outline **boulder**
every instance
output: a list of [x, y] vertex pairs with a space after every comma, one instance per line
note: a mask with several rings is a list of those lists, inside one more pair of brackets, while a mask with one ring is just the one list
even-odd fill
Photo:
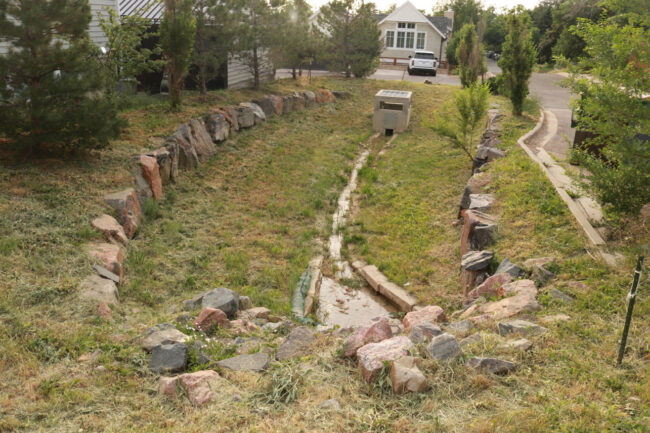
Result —
[[178, 330], [171, 324], [164, 323], [162, 324], [154, 325], [145, 331], [142, 341], [142, 347], [146, 352], [151, 352], [153, 348], [162, 344], [183, 343], [187, 341], [189, 337]]
[[552, 280], [556, 277], [552, 272], [548, 270], [542, 265], [534, 265], [531, 277], [536, 281], [542, 286], [546, 284]]
[[178, 178], [179, 156], [179, 145], [176, 139], [172, 136], [167, 138], [164, 143], [164, 147], [169, 153], [171, 159], [170, 172], [170, 181], [175, 183]]
[[467, 368], [481, 371], [487, 373], [502, 375], [512, 372], [516, 369], [516, 363], [495, 358], [489, 358], [473, 357], [468, 359], [466, 363]]
[[216, 148], [209, 133], [200, 119], [191, 119], [190, 124], [195, 143], [195, 150], [198, 157], [199, 161], [203, 161], [207, 160], [216, 154]]
[[346, 91], [332, 91], [332, 93], [336, 99], [347, 99], [351, 97], [352, 96], [350, 92]]
[[389, 323], [386, 318], [380, 318], [370, 323], [369, 325], [358, 328], [349, 336], [344, 345], [343, 352], [344, 356], [351, 357], [356, 356], [356, 353], [359, 348], [369, 343], [375, 343], [392, 337], [392, 331]]
[[289, 113], [293, 111], [293, 97], [290, 95], [286, 96], [283, 96], [282, 98], [283, 110], [283, 114], [285, 114]]
[[140, 155], [138, 158], [138, 163], [140, 167], [142, 175], [150, 188], [154, 199], [159, 200], [163, 198], [162, 183], [157, 159], [153, 157], [145, 155]]
[[479, 343], [483, 341], [483, 336], [479, 333], [474, 333], [463, 339], [458, 343], [461, 347], [461, 348]]
[[499, 265], [495, 273], [496, 274], [505, 273], [510, 275], [514, 278], [522, 277], [526, 275], [526, 271], [521, 267], [513, 263], [506, 257]]
[[208, 114], [205, 118], [205, 122], [206, 128], [213, 142], [218, 143], [225, 141], [229, 137], [230, 129], [230, 125], [222, 113], [217, 112], [213, 112]]
[[238, 131], [241, 129], [241, 125], [239, 123], [238, 113], [235, 109], [235, 107], [229, 106], [219, 108], [221, 111], [227, 114], [227, 119], [231, 124], [231, 133], [234, 131]]
[[480, 194], [492, 180], [492, 176], [488, 173], [477, 173], [472, 175], [466, 184], [460, 204], [460, 210], [469, 209], [470, 203], [471, 202], [470, 197], [473, 194]]
[[120, 280], [119, 276], [110, 271], [102, 266], [95, 264], [97, 265], [93, 265], [93, 268], [97, 273], [100, 277], [111, 280], [112, 281], [117, 285], [119, 285], [121, 280]]
[[170, 151], [164, 147], [148, 152], [146, 156], [155, 158], [158, 165], [159, 176], [161, 180], [162, 185], [169, 184], [172, 179], [172, 157]]
[[237, 119], [240, 129], [245, 129], [253, 127], [255, 124], [255, 115], [253, 110], [249, 107], [241, 105], [233, 108], [237, 114]]
[[503, 273], [501, 274], [496, 274], [489, 277], [482, 283], [467, 294], [467, 299], [476, 299], [481, 296], [490, 297], [505, 296], [505, 291], [502, 286], [511, 282], [513, 277], [509, 274]]
[[450, 323], [445, 326], [445, 330], [452, 333], [458, 334], [462, 334], [467, 335], [472, 330], [474, 326], [472, 322], [468, 320], [463, 320], [459, 321]]
[[269, 354], [262, 352], [251, 354], [245, 354], [222, 360], [217, 362], [217, 366], [236, 371], [249, 371], [260, 372], [265, 370], [268, 368], [270, 361]]
[[550, 298], [559, 301], [563, 303], [573, 303], [574, 299], [570, 296], [559, 290], [555, 288], [551, 288], [548, 293]]
[[524, 352], [530, 350], [534, 344], [532, 342], [524, 338], [520, 338], [520, 339], [509, 341], [501, 345], [500, 348], [506, 350], [515, 350]]
[[493, 160], [505, 157], [505, 152], [495, 147], [489, 147], [487, 151], [487, 158], [488, 162], [493, 161]]
[[436, 336], [442, 334], [441, 328], [429, 322], [425, 322], [416, 325], [412, 327], [411, 333], [409, 337], [413, 343], [417, 344], [426, 342], [431, 340]]
[[119, 292], [114, 282], [108, 279], [103, 278], [97, 275], [91, 275], [83, 280], [80, 284], [79, 288], [81, 297], [111, 304], [119, 304]]
[[240, 312], [244, 318], [249, 320], [258, 319], [268, 319], [271, 312], [268, 308], [262, 307], [254, 307]]
[[337, 411], [341, 410], [341, 406], [338, 400], [334, 398], [326, 400], [318, 406], [320, 409], [324, 410], [333, 411]]
[[255, 125], [257, 125], [266, 121], [267, 120], [265, 112], [262, 109], [258, 104], [251, 102], [242, 102], [244, 103], [240, 103], [240, 106], [248, 108], [252, 110], [254, 115]]
[[405, 315], [402, 322], [405, 330], [405, 332], [410, 332], [414, 326], [428, 322], [433, 324], [445, 321], [446, 317], [442, 308], [438, 306], [427, 306], [416, 311], [411, 311]]
[[275, 95], [271, 95], [267, 97], [270, 99], [273, 107], [273, 114], [276, 115], [282, 115], [284, 112], [283, 102], [283, 98], [279, 96]]
[[525, 335], [540, 335], [546, 333], [548, 329], [531, 322], [526, 321], [519, 319], [512, 320], [498, 323], [498, 330], [500, 335], [505, 336], [503, 335], [516, 334], [514, 333]]
[[462, 350], [455, 337], [448, 333], [444, 333], [433, 338], [427, 348], [429, 356], [439, 361], [448, 361], [462, 354]]
[[196, 141], [188, 124], [183, 124], [176, 131], [173, 136], [177, 143], [179, 152], [178, 167], [182, 169], [189, 169], [196, 168], [199, 163], [199, 157], [196, 150]]
[[235, 319], [236, 317], [239, 306], [239, 298], [237, 293], [229, 289], [221, 287], [223, 288], [216, 288], [210, 291], [204, 293], [201, 297], [201, 303], [202, 309], [208, 308], [208, 307], [221, 310], [226, 314], [229, 319]]
[[102, 266], [116, 275], [122, 280], [123, 276], [123, 270], [122, 266], [123, 256], [121, 248], [117, 244], [103, 243], [95, 243], [87, 245], [87, 253], [93, 258], [99, 261]]
[[241, 296], [240, 294], [239, 299], [239, 310], [247, 310], [252, 308], [252, 303], [249, 297], [247, 296]]
[[474, 313], [488, 314], [493, 320], [498, 320], [514, 316], [521, 313], [537, 311], [541, 308], [537, 298], [537, 290], [533, 281], [524, 279], [526, 280], [518, 280], [504, 285], [502, 288], [507, 297], [498, 301], [488, 302], [479, 306], [471, 313], [467, 311], [460, 316], [465, 318]]
[[470, 197], [469, 209], [478, 211], [485, 212], [489, 211], [494, 203], [495, 199], [493, 194], [470, 194]]
[[408, 392], [422, 392], [428, 389], [426, 378], [416, 365], [416, 358], [409, 356], [405, 356], [394, 361], [391, 366], [390, 375], [391, 382], [394, 393], [401, 394]]
[[470, 251], [466, 253], [462, 256], [461, 263], [461, 268], [466, 270], [475, 271], [482, 271], [488, 269], [491, 263], [494, 256], [494, 252], [488, 251], [483, 250], [481, 251]]
[[153, 373], [170, 373], [183, 371], [187, 367], [188, 347], [182, 343], [170, 343], [168, 344], [161, 344], [154, 347], [151, 353], [151, 358], [149, 368]]
[[385, 361], [393, 361], [408, 355], [408, 350], [414, 345], [406, 336], [398, 336], [375, 343], [370, 343], [362, 347], [357, 351], [358, 365], [365, 380], [369, 382], [376, 380], [379, 373], [383, 367]]
[[315, 105], [316, 101], [316, 96], [314, 92], [310, 91], [304, 91], [303, 94], [305, 101], [305, 107], [307, 108], [311, 108]]
[[236, 335], [245, 335], [251, 332], [257, 331], [260, 327], [254, 323], [255, 322], [245, 319], [237, 319], [230, 322], [231, 327], [230, 332]]
[[97, 230], [109, 241], [119, 243], [125, 246], [128, 246], [128, 239], [123, 228], [116, 219], [109, 215], [105, 214], [92, 220], [91, 225]]
[[218, 393], [221, 383], [221, 378], [214, 370], [204, 370], [191, 373], [187, 373], [174, 377], [161, 377], [159, 384], [159, 394], [172, 397], [177, 395], [180, 387], [193, 405], [199, 407], [218, 398]]
[[296, 111], [305, 109], [305, 101], [304, 97], [300, 94], [296, 92], [291, 95], [293, 102], [293, 110]]
[[330, 91], [326, 89], [320, 89], [316, 91], [315, 100], [316, 98], [316, 103], [327, 103], [332, 102], [336, 99], [335, 98], [331, 91]]
[[226, 315], [222, 310], [208, 307], [202, 310], [198, 317], [194, 320], [193, 324], [196, 329], [208, 333], [217, 327], [225, 328], [231, 327], [229, 321]]
[[494, 242], [496, 235], [497, 226], [496, 219], [485, 213], [474, 210], [464, 210], [460, 212], [463, 219], [463, 225], [461, 233], [461, 245], [460, 250], [462, 255], [471, 250], [482, 250]]
[[284, 341], [279, 347], [276, 354], [276, 360], [281, 361], [291, 358], [305, 355], [308, 351], [316, 338], [314, 331], [310, 328], [305, 326], [294, 328]]
[[153, 197], [153, 193], [149, 184], [142, 172], [142, 167], [138, 164], [133, 171], [136, 195], [139, 202], [141, 208], [143, 208], [146, 201], [147, 201]]
[[142, 220], [142, 213], [135, 189], [129, 188], [122, 191], [105, 195], [104, 197], [104, 201], [115, 210], [118, 216], [118, 221], [122, 226], [125, 234], [130, 240], [134, 237], [138, 227]]
[[276, 111], [274, 101], [272, 96], [266, 96], [261, 98], [255, 99], [252, 102], [258, 106], [263, 112], [265, 116], [265, 119], [268, 119], [275, 115], [282, 114], [282, 110], [280, 107], [279, 111]]

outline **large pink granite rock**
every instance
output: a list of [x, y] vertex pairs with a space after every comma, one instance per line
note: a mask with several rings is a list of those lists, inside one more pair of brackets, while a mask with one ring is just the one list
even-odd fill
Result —
[[104, 267], [115, 274], [119, 276], [121, 281], [123, 277], [123, 270], [122, 266], [123, 256], [121, 248], [117, 244], [103, 243], [95, 243], [87, 246], [87, 250], [90, 255], [101, 263], [103, 267]]
[[392, 337], [392, 331], [389, 323], [386, 318], [381, 318], [368, 325], [357, 329], [354, 333], [349, 336], [344, 346], [344, 356], [353, 357], [356, 355], [358, 349], [367, 344], [379, 342]]
[[119, 224], [117, 220], [109, 215], [105, 214], [92, 220], [91, 225], [97, 230], [102, 233], [107, 240], [119, 243], [123, 245], [128, 245], [128, 239], [123, 227]]
[[201, 312], [198, 317], [194, 320], [193, 324], [196, 329], [207, 333], [216, 328], [226, 328], [230, 327], [230, 323], [226, 315], [222, 310], [208, 307], [206, 307]]
[[493, 297], [498, 296], [503, 296], [506, 291], [502, 288], [504, 284], [510, 283], [512, 280], [512, 275], [505, 273], [499, 273], [501, 274], [496, 274], [489, 277], [481, 284], [467, 294], [467, 299], [475, 299], [481, 296]]
[[391, 366], [390, 378], [393, 390], [396, 394], [402, 394], [408, 392], [422, 392], [429, 388], [425, 377], [416, 364], [416, 358], [409, 356], [405, 356], [393, 362]]
[[159, 394], [172, 397], [176, 395], [181, 388], [184, 390], [192, 404], [196, 406], [201, 406], [215, 399], [218, 395], [215, 391], [217, 390], [221, 379], [218, 373], [212, 370], [205, 370], [192, 373], [188, 373], [173, 377], [161, 377], [159, 384]]
[[383, 367], [385, 361], [393, 361], [409, 354], [407, 350], [414, 346], [410, 339], [405, 336], [398, 336], [375, 343], [370, 343], [357, 350], [358, 365], [365, 380], [369, 382], [376, 380], [378, 375]]
[[438, 306], [427, 306], [416, 311], [409, 312], [404, 316], [403, 321], [404, 328], [407, 333], [415, 326], [426, 322], [437, 323], [445, 321], [446, 317], [442, 308]]

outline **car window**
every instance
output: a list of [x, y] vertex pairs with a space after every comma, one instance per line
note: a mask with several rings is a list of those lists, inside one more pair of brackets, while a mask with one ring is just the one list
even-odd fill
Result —
[[434, 54], [430, 53], [416, 53], [415, 56], [416, 59], [435, 59], [435, 58]]

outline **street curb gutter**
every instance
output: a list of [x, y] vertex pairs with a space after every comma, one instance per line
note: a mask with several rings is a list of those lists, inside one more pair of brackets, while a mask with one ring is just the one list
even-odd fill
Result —
[[579, 206], [569, 195], [563, 187], [552, 174], [544, 162], [537, 157], [531, 149], [529, 149], [525, 142], [542, 128], [545, 118], [544, 110], [540, 110], [541, 114], [540, 119], [534, 129], [518, 139], [518, 143], [533, 161], [537, 162], [560, 196], [567, 205], [569, 209], [585, 233], [591, 244], [595, 246], [601, 246], [607, 244], [597, 230], [592, 226], [583, 210]]

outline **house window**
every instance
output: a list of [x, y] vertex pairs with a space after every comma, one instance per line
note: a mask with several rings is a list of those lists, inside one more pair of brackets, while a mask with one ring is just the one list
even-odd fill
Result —
[[414, 45], [414, 33], [412, 32], [406, 32], [406, 48], [408, 48], [412, 49]]
[[400, 31], [398, 31], [397, 34], [397, 40], [396, 47], [399, 48], [404, 48], [405, 38], [405, 36], [406, 32]]
[[385, 40], [385, 46], [388, 47], [393, 47], [394, 45], [394, 31], [386, 31]]
[[422, 32], [418, 32], [417, 34], [417, 38], [416, 49], [424, 49], [425, 47], [425, 38], [426, 34]]
[[415, 23], [408, 23], [407, 26], [408, 29], [415, 29]]
[[411, 29], [415, 29], [415, 23], [411, 23], [399, 22], [398, 24], [398, 28], [402, 29], [405, 28]]

